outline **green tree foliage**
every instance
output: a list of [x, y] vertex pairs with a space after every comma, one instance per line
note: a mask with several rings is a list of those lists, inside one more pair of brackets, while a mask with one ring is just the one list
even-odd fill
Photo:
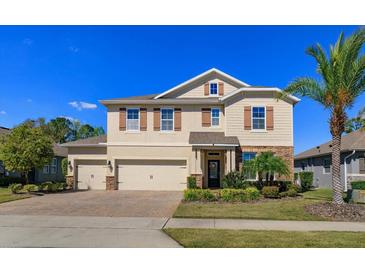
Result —
[[65, 177], [67, 174], [68, 164], [68, 160], [69, 159], [66, 158], [62, 159], [61, 165], [62, 171], [62, 173]]
[[41, 126], [35, 127], [37, 125], [26, 120], [26, 122], [13, 129], [10, 134], [2, 137], [0, 143], [0, 158], [3, 162], [7, 170], [14, 172], [18, 172], [24, 175], [27, 183], [29, 182], [28, 175], [32, 168], [41, 168], [50, 162], [53, 157], [53, 141], [44, 131]]
[[345, 125], [345, 129], [346, 133], [348, 133], [361, 129], [365, 129], [365, 106], [364, 108], [360, 110], [357, 116], [353, 118], [348, 120]]
[[330, 113], [329, 125], [332, 138], [332, 176], [333, 202], [337, 204], [344, 203], [342, 196], [343, 187], [341, 181], [340, 165], [341, 143], [341, 137], [345, 130], [345, 126], [347, 118], [346, 112], [360, 95], [364, 93], [365, 89], [365, 56], [362, 50], [365, 43], [365, 29], [360, 29], [345, 40], [343, 33], [341, 33], [335, 45], [331, 45], [328, 55], [319, 44], [308, 48], [306, 52], [316, 60], [317, 64], [317, 71], [320, 76], [320, 80], [309, 77], [304, 77], [296, 79], [285, 89], [284, 96], [288, 94], [295, 94], [308, 97], [323, 105]]
[[265, 177], [266, 182], [272, 182], [274, 179], [274, 175], [285, 176], [289, 176], [290, 172], [288, 167], [285, 161], [281, 158], [275, 155], [271, 152], [262, 152], [253, 159], [248, 161], [244, 162], [244, 172], [250, 173], [257, 173], [259, 181], [262, 182]]
[[55, 143], [66, 143], [69, 138], [71, 134], [71, 127], [72, 123], [69, 119], [62, 117], [58, 117], [50, 120], [47, 125], [49, 134]]

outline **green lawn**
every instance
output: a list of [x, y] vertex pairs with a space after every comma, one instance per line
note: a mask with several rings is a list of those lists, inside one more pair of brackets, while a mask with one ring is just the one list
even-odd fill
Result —
[[3, 203], [12, 201], [27, 198], [31, 196], [27, 194], [13, 194], [6, 188], [0, 188], [0, 203]]
[[234, 248], [294, 248], [313, 247], [317, 248], [326, 247], [365, 247], [365, 233], [357, 232], [297, 232], [275, 231], [232, 230], [206, 229], [175, 229], [169, 228], [164, 230], [168, 235], [185, 247], [190, 247], [225, 248], [229, 247]]
[[331, 200], [332, 192], [330, 189], [319, 189], [304, 193], [302, 198], [287, 200], [273, 200], [254, 203], [208, 203], [186, 202], [182, 202], [174, 213], [174, 217], [181, 218], [231, 218], [254, 219], [288, 220], [329, 220], [321, 217], [311, 215], [304, 210], [305, 206], [310, 204], [327, 201]]

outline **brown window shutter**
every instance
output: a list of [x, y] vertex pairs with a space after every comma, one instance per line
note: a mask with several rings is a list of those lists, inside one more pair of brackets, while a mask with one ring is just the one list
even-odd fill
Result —
[[274, 120], [273, 115], [274, 115], [273, 111], [273, 107], [271, 106], [267, 106], [266, 109], [266, 129], [269, 130], [273, 130], [274, 128]]
[[204, 84], [204, 94], [205, 96], [209, 96], [210, 92], [209, 91], [209, 82], [208, 82]]
[[181, 131], [181, 108], [175, 108], [174, 111], [174, 130], [177, 131]]
[[142, 131], [146, 131], [147, 129], [147, 109], [145, 108], [140, 108], [140, 130]]
[[125, 131], [126, 129], [126, 108], [120, 108], [119, 115], [119, 128], [121, 131]]
[[244, 129], [247, 130], [251, 130], [251, 107], [249, 106], [245, 106], [244, 109]]
[[219, 82], [219, 96], [223, 96], [224, 94], [224, 83], [223, 82]]
[[211, 109], [209, 108], [203, 108], [202, 111], [202, 127], [210, 127], [211, 125]]
[[154, 108], [153, 123], [154, 121], [154, 131], [159, 131], [160, 129], [160, 108]]

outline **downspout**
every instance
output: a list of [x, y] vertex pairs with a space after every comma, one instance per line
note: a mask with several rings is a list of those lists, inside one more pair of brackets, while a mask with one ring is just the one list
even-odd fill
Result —
[[353, 150], [352, 153], [344, 158], [344, 178], [345, 176], [344, 181], [344, 191], [347, 192], [348, 188], [347, 172], [347, 162], [346, 162], [348, 158], [352, 157], [355, 153], [357, 151]]

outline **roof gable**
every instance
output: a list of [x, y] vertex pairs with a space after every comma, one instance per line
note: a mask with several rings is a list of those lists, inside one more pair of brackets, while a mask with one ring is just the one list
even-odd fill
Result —
[[183, 89], [195, 83], [200, 84], [204, 83], [207, 79], [213, 79], [217, 78], [221, 80], [236, 86], [237, 88], [244, 87], [250, 87], [247, 83], [243, 82], [238, 79], [219, 70], [215, 68], [213, 68], [200, 74], [174, 87], [166, 91], [161, 93], [154, 97], [154, 99], [158, 99]]

